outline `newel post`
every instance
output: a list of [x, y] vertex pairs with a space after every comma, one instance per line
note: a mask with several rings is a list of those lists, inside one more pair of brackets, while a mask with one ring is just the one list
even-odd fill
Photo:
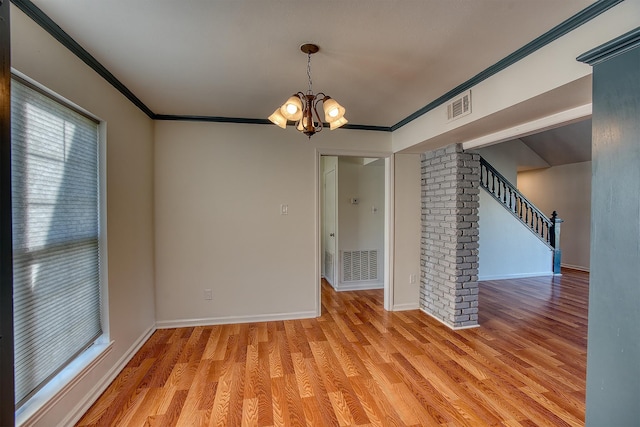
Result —
[[550, 239], [550, 243], [553, 248], [553, 271], [554, 275], [561, 275], [561, 253], [560, 244], [561, 224], [563, 220], [557, 217], [557, 212], [553, 211], [551, 218], [551, 225], [549, 237]]

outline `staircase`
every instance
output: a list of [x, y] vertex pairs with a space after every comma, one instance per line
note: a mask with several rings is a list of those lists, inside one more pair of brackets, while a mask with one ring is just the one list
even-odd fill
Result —
[[557, 212], [553, 212], [551, 218], [547, 217], [517, 190], [512, 184], [484, 159], [480, 157], [480, 186], [484, 189], [506, 209], [513, 215], [526, 227], [551, 249], [554, 250], [554, 265], [553, 269], [554, 273], [560, 273], [559, 229], [559, 224], [563, 221], [557, 218]]

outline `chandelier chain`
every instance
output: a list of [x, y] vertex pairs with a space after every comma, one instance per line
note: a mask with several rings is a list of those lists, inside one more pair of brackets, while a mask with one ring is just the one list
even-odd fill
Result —
[[313, 94], [312, 87], [311, 68], [311, 53], [308, 53], [307, 76], [308, 74], [308, 94]]

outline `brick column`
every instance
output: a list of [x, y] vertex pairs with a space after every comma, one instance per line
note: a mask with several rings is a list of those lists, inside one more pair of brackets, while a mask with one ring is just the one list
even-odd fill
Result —
[[423, 154], [421, 163], [422, 205], [421, 268], [421, 279], [420, 302], [421, 309], [452, 328], [478, 326], [478, 220], [480, 167], [478, 154], [466, 153], [458, 143]]

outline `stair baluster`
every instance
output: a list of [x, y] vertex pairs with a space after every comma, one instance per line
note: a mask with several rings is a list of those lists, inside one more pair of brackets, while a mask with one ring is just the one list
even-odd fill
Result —
[[561, 220], [557, 219], [555, 211], [550, 219], [540, 211], [529, 201], [503, 176], [481, 157], [480, 161], [481, 175], [480, 184], [488, 192], [545, 243], [552, 249], [556, 243], [555, 234], [555, 227]]

